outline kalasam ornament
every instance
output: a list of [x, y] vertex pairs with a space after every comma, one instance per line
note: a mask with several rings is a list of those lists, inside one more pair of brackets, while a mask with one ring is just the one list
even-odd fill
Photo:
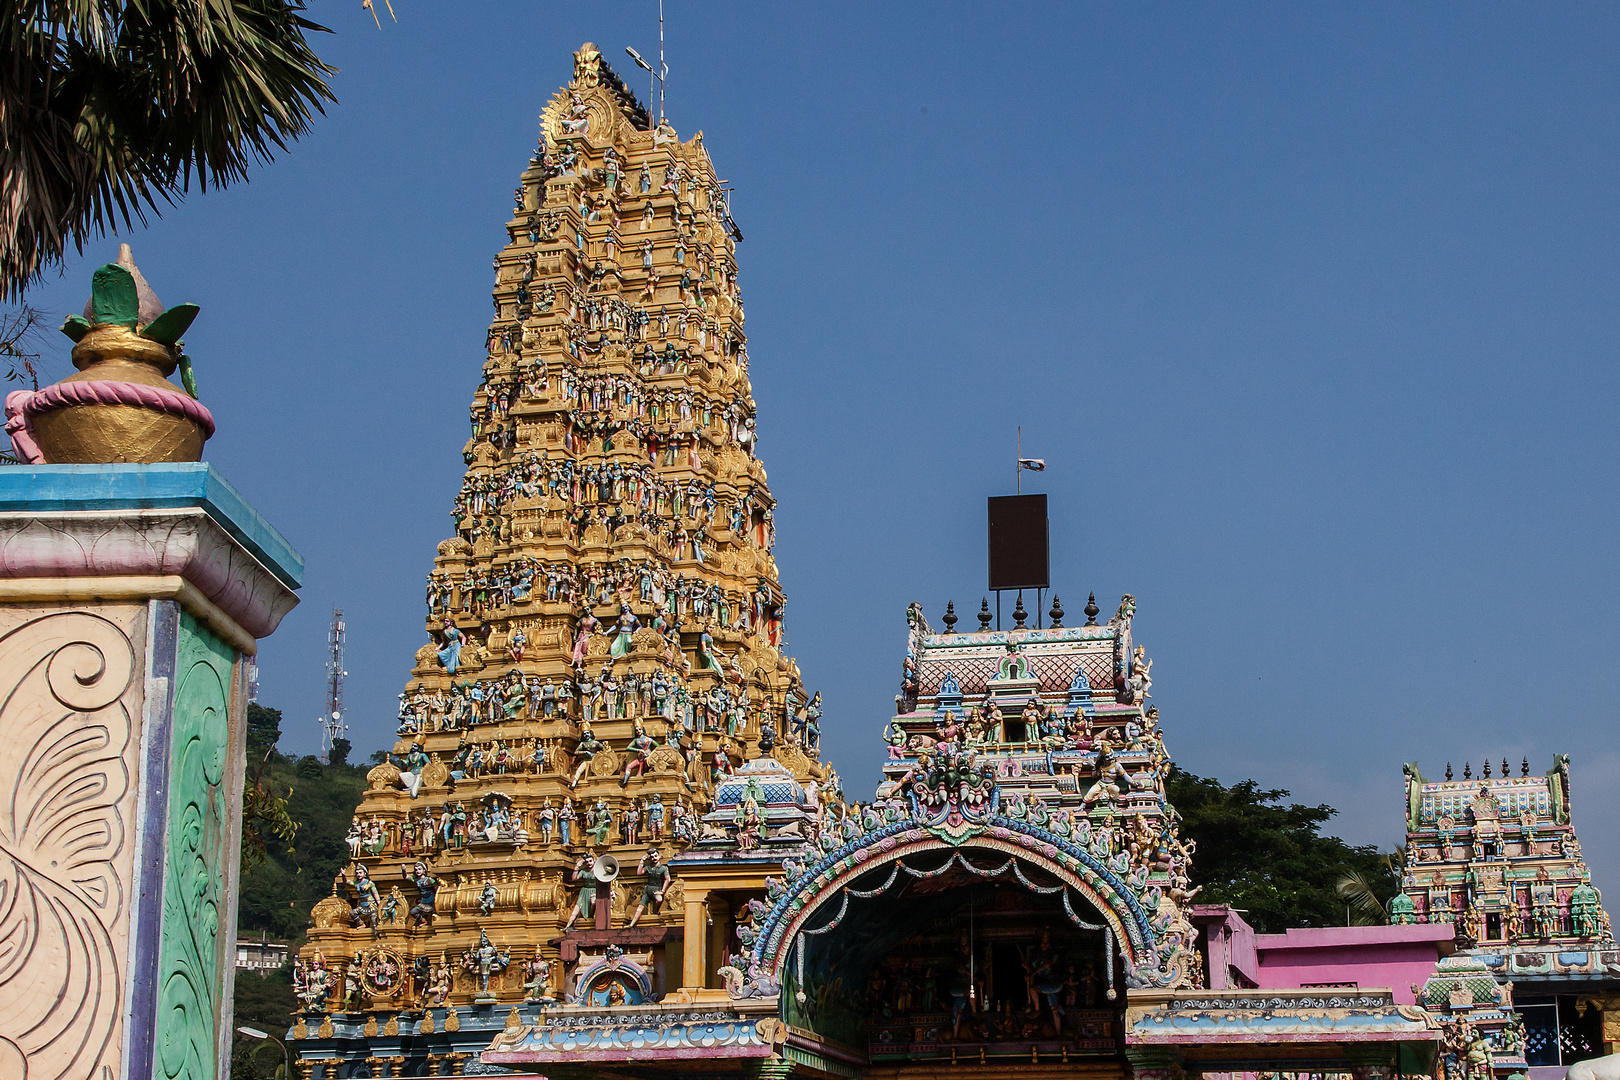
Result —
[[[200, 310], [193, 304], [180, 304], [165, 310], [133, 262], [129, 245], [121, 245], [118, 262], [101, 266], [92, 277], [92, 295], [81, 316], [69, 316], [60, 329], [75, 342], [71, 357], [78, 373], [44, 389], [14, 391], [6, 397], [6, 426], [18, 458], [28, 464], [53, 464], [192, 462], [200, 460], [204, 442], [214, 433], [215, 423], [208, 409], [197, 400], [194, 375], [180, 339]], [[178, 368], [184, 389], [167, 380]]]

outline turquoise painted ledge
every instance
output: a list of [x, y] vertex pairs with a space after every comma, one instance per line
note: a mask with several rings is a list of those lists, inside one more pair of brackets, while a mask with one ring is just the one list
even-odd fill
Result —
[[207, 462], [191, 463], [80, 465], [25, 465], [0, 468], [0, 512], [163, 509], [199, 507], [248, 550], [285, 585], [296, 590], [303, 584], [304, 560], [283, 537]]

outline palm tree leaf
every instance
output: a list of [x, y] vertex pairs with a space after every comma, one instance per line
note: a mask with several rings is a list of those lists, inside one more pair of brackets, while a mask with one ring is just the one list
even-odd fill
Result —
[[1379, 898], [1364, 874], [1355, 870], [1346, 870], [1337, 880], [1336, 890], [1339, 896], [1346, 901], [1351, 915], [1351, 922], [1355, 925], [1380, 925], [1387, 922], [1387, 913], [1384, 902]]
[[88, 238], [140, 222], [179, 200], [194, 175], [200, 189], [244, 181], [253, 164], [266, 162], [306, 132], [333, 96], [325, 79], [336, 72], [311, 50], [306, 35], [328, 30], [304, 18], [300, 0], [43, 0], [14, 15], [0, 30], [0, 293], [15, 298], [48, 265], [61, 259], [70, 240], [80, 251]]

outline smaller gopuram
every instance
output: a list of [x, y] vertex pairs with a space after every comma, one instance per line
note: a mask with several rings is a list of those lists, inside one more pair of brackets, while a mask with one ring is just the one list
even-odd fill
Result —
[[95, 270], [90, 302], [63, 325], [78, 373], [44, 389], [12, 391], [5, 405], [14, 454], [0, 471], [0, 891], [0, 1075], [31, 1080], [224, 1078], [229, 1070], [248, 685], [257, 645], [297, 602], [302, 559], [199, 455], [215, 427], [180, 339], [199, 311], [195, 305], [162, 306], [125, 247], [117, 261]]
[[1469, 763], [1457, 779], [1448, 763], [1443, 781], [1424, 779], [1415, 762], [1405, 766], [1407, 835], [1401, 891], [1391, 903], [1391, 921], [1453, 923], [1463, 959], [1505, 985], [1506, 1005], [1524, 1018], [1522, 1035], [1503, 1028], [1491, 1038], [1495, 1052], [1521, 1054], [1529, 1067], [1555, 1067], [1612, 1052], [1620, 1035], [1620, 959], [1607, 913], [1584, 860], [1572, 820], [1569, 757], [1556, 754], [1552, 768], [1533, 776], [1527, 759], [1514, 772], [1504, 757], [1498, 770], [1486, 761], [1477, 777]]
[[[953, 608], [936, 634], [917, 603], [910, 606], [898, 709], [887, 725], [883, 780], [870, 803], [831, 807], [774, 759], [752, 759], [719, 788], [696, 843], [672, 860], [685, 887], [687, 984], [703, 985], [700, 963], [718, 964], [725, 991], [665, 996], [663, 1014], [604, 1015], [601, 1001], [573, 999], [498, 1037], [481, 1062], [544, 1071], [588, 1060], [601, 1072], [682, 1067], [682, 1059], [701, 1060], [709, 1071], [772, 1065], [803, 1076], [899, 1075], [956, 1064], [985, 1076], [1012, 1068], [1125, 1076], [1127, 1047], [1122, 1024], [1129, 989], [1192, 987], [1199, 978], [1193, 929], [1184, 915], [1189, 850], [1179, 839], [1162, 787], [1169, 762], [1149, 696], [1151, 664], [1129, 639], [1135, 600], [1126, 596], [1112, 620], [1066, 627], [1055, 601], [1050, 628], [1032, 628], [1020, 603], [1012, 629], [956, 633]], [[694, 1041], [691, 1016], [669, 1006], [709, 1004], [710, 1042]], [[704, 922], [730, 927], [728, 939], [694, 950]], [[705, 912], [693, 898], [719, 892], [734, 902]], [[644, 1051], [631, 1054], [622, 1041], [628, 1025]]]
[[[916, 603], [908, 609], [901, 692], [886, 728], [883, 780], [870, 803], [834, 806], [769, 757], [751, 760], [719, 785], [696, 842], [671, 860], [684, 884], [686, 986], [656, 1004], [631, 1005], [646, 981], [632, 949], [606, 943], [577, 978], [587, 991], [516, 1016], [480, 1056], [479, 1064], [557, 1075], [647, 1077], [701, 1069], [706, 1076], [923, 1078], [937, 1075], [1170, 1078], [1194, 1072], [1345, 1072], [1363, 1080], [1390, 1076], [1403, 1062], [1432, 1061], [1442, 1022], [1424, 1009], [1396, 1004], [1389, 989], [1205, 990], [1189, 902], [1190, 844], [1181, 841], [1163, 786], [1170, 763], [1150, 697], [1152, 664], [1130, 638], [1136, 602], [1128, 595], [1106, 625], [1091, 601], [1084, 626], [1065, 627], [1056, 600], [1048, 626], [1030, 627], [1020, 603], [1010, 628], [957, 633], [950, 605], [936, 634]], [[703, 966], [720, 976], [724, 990], [707, 989]]]

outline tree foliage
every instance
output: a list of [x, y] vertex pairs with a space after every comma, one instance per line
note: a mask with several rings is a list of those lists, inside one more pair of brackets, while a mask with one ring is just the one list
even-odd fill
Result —
[[272, 838], [291, 853], [299, 825], [291, 814], [288, 803], [291, 793], [279, 794], [266, 777], [280, 732], [280, 711], [250, 703], [248, 707], [246, 749], [248, 771], [244, 786], [241, 858], [243, 872], [263, 862]]
[[[295, 942], [301, 939], [313, 904], [330, 893], [332, 882], [349, 857], [346, 838], [353, 814], [366, 787], [367, 766], [352, 766], [340, 761], [325, 766], [312, 755], [294, 759], [275, 750], [280, 731], [280, 712], [250, 705], [248, 721], [249, 773], [244, 810], [245, 821], [238, 926], [240, 933], [263, 933]], [[274, 816], [253, 810], [273, 805], [280, 810]]]
[[1309, 806], [1288, 802], [1291, 793], [1284, 789], [1264, 789], [1250, 779], [1229, 786], [1174, 768], [1167, 781], [1167, 797], [1182, 818], [1181, 836], [1198, 841], [1190, 875], [1194, 885], [1203, 887], [1195, 902], [1224, 903], [1245, 911], [1245, 919], [1259, 931], [1277, 933], [1289, 927], [1343, 925], [1347, 922], [1346, 901], [1338, 891], [1340, 880], [1355, 874], [1382, 901], [1397, 892], [1397, 881], [1388, 859], [1373, 846], [1354, 846], [1320, 831], [1338, 811], [1327, 805]]
[[[281, 711], [251, 703], [247, 715], [248, 782], [245, 787], [244, 821], [237, 931], [244, 937], [264, 935], [288, 941], [295, 947], [302, 941], [312, 906], [330, 892], [332, 881], [348, 859], [347, 831], [365, 787], [366, 767], [349, 766], [340, 754], [327, 766], [311, 755], [294, 759], [277, 751], [282, 719]], [[291, 1024], [295, 1006], [290, 965], [266, 975], [237, 974], [232, 1027], [250, 1026], [282, 1039]], [[231, 1053], [231, 1080], [277, 1080], [284, 1058], [276, 1044], [236, 1034]]]
[[0, 360], [5, 366], [4, 381], [29, 383], [29, 389], [38, 390], [39, 336], [45, 320], [44, 313], [28, 305], [20, 305], [14, 310], [0, 313]]
[[[1389, 922], [1388, 899], [1380, 896], [1377, 889], [1360, 870], [1350, 869], [1341, 874], [1336, 883], [1336, 892], [1350, 909], [1352, 925], [1381, 925]], [[1393, 856], [1382, 856], [1393, 868], [1398, 864]]]
[[62, 258], [70, 239], [80, 251], [89, 235], [129, 225], [181, 197], [194, 177], [200, 190], [245, 179], [249, 167], [303, 134], [333, 95], [324, 79], [335, 73], [310, 48], [305, 35], [326, 29], [304, 18], [301, 0], [49, 0], [11, 6], [0, 39], [0, 167], [0, 295], [14, 297], [46, 267]]
[[283, 1049], [274, 1042], [253, 1039], [234, 1032], [240, 1026], [254, 1027], [284, 1041], [297, 1003], [292, 986], [290, 965], [284, 965], [281, 969], [262, 975], [238, 973], [233, 998], [233, 1038], [230, 1072], [230, 1080], [276, 1080], [283, 1072], [286, 1059]]

